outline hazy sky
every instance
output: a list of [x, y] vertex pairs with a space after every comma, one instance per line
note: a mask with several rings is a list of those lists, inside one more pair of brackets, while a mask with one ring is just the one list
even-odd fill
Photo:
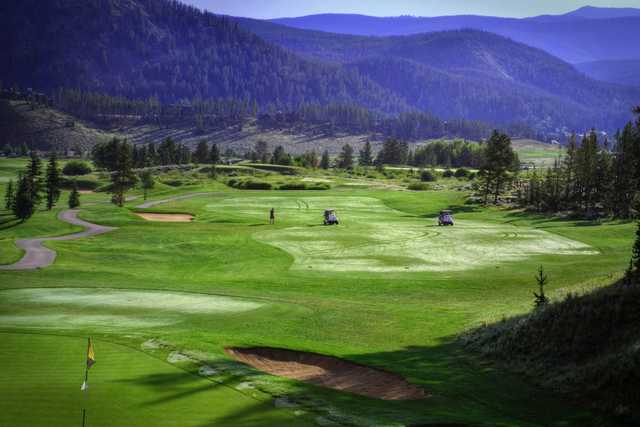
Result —
[[320, 13], [357, 13], [378, 16], [396, 16], [401, 15], [434, 16], [460, 14], [473, 14], [512, 17], [522, 17], [546, 14], [558, 14], [570, 11], [586, 5], [608, 7], [640, 7], [640, 0], [182, 0], [186, 2], [211, 11], [215, 13], [266, 19], [267, 18], [299, 16]]

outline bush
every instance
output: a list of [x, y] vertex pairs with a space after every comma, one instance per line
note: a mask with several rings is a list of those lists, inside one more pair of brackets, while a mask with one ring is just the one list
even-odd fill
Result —
[[423, 182], [435, 182], [437, 179], [436, 175], [431, 171], [429, 170], [423, 170], [420, 175], [420, 180]]
[[463, 178], [468, 177], [470, 173], [468, 169], [464, 168], [458, 168], [455, 173], [454, 176], [457, 178]]
[[62, 170], [62, 174], [69, 176], [77, 176], [91, 174], [92, 170], [91, 166], [86, 162], [74, 160], [66, 163]]
[[467, 178], [469, 179], [467, 180], [473, 180], [477, 177], [477, 173], [473, 172], [470, 172]]
[[271, 183], [261, 181], [249, 180], [244, 181], [233, 178], [227, 181], [227, 185], [231, 187], [239, 189], [256, 190], [271, 190], [273, 186]]
[[90, 177], [75, 179], [68, 178], [62, 177], [60, 181], [60, 187], [64, 189], [69, 189], [67, 190], [73, 189], [74, 185], [74, 181], [76, 183], [79, 190], [96, 190], [100, 184], [97, 180], [93, 179]]
[[164, 184], [173, 187], [179, 187], [185, 184], [184, 183], [182, 180], [174, 179], [172, 180], [166, 180], [161, 182]]
[[431, 190], [431, 186], [429, 184], [422, 182], [412, 182], [408, 187], [409, 190], [416, 191], [427, 191]]
[[443, 177], [446, 178], [450, 178], [454, 176], [454, 172], [450, 169], [446, 169], [443, 173]]
[[278, 190], [327, 190], [331, 188], [328, 184], [324, 183], [311, 183], [295, 182], [286, 183], [282, 184], [278, 187]]

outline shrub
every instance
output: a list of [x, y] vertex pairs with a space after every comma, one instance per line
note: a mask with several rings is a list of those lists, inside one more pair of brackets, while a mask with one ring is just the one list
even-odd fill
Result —
[[305, 190], [307, 189], [307, 185], [305, 183], [301, 182], [288, 182], [290, 183], [285, 183], [279, 186], [278, 189], [281, 190]]
[[457, 178], [464, 178], [469, 176], [470, 172], [468, 169], [464, 168], [458, 168], [455, 173], [454, 176]]
[[473, 180], [477, 177], [477, 173], [473, 172], [470, 172], [467, 178], [469, 179], [467, 180]]
[[431, 171], [429, 170], [423, 170], [420, 175], [420, 180], [423, 182], [435, 182], [437, 179], [436, 175]]
[[184, 181], [176, 179], [172, 179], [174, 180], [165, 180], [161, 182], [164, 183], [164, 184], [172, 187], [179, 187], [183, 185], [184, 185]]
[[271, 190], [273, 186], [269, 182], [250, 180], [240, 180], [234, 178], [227, 180], [227, 185], [231, 187], [239, 189], [256, 190]]
[[69, 176], [77, 176], [91, 174], [92, 170], [91, 166], [86, 162], [74, 160], [65, 164], [62, 170], [63, 174]]
[[412, 182], [408, 187], [409, 190], [416, 191], [426, 191], [431, 190], [431, 186], [429, 184], [422, 182]]
[[75, 183], [79, 190], [95, 190], [99, 187], [100, 183], [95, 179], [91, 177], [71, 179], [70, 178], [62, 177], [60, 181], [60, 187], [64, 189], [73, 189]]
[[450, 169], [446, 169], [443, 173], [443, 177], [446, 178], [450, 178], [454, 176], [454, 172]]

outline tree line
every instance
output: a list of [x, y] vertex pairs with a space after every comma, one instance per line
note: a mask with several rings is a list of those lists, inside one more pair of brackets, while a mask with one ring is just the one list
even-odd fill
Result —
[[536, 171], [518, 184], [518, 199], [521, 205], [540, 211], [550, 212], [573, 211], [586, 217], [607, 216], [623, 219], [631, 218], [634, 212], [640, 212], [640, 119], [635, 124], [630, 122], [616, 135], [613, 143], [607, 140], [599, 141], [595, 132], [587, 133], [579, 143], [574, 135], [570, 140], [565, 158], [555, 164], [545, 172], [540, 173]]
[[[52, 210], [60, 199], [62, 184], [61, 172], [58, 164], [58, 160], [55, 152], [50, 153], [46, 168], [43, 172], [41, 160], [36, 151], [31, 151], [28, 163], [25, 169], [18, 174], [16, 181], [10, 180], [7, 185], [4, 198], [5, 209], [12, 212], [17, 219], [24, 221], [30, 219], [44, 200], [47, 210]], [[79, 193], [75, 181], [69, 197], [68, 204], [71, 209], [79, 206]]]

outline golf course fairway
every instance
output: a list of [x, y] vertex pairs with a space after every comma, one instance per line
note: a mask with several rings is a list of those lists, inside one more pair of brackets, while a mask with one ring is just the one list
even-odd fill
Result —
[[[579, 403], [555, 397], [464, 352], [457, 338], [468, 329], [531, 310], [537, 268], [542, 264], [550, 279], [548, 294], [553, 299], [607, 285], [625, 269], [635, 225], [623, 222], [592, 223], [544, 217], [513, 210], [466, 205], [464, 191], [447, 190], [415, 192], [339, 184], [326, 191], [236, 191], [212, 179], [184, 188], [161, 188], [151, 193], [145, 207], [131, 200], [123, 209], [108, 203], [108, 194], [83, 194], [78, 218], [115, 229], [108, 233], [67, 241], [46, 241], [44, 245], [57, 253], [53, 265], [31, 271], [0, 271], [0, 395], [0, 425], [60, 426], [81, 425], [81, 408], [87, 408], [88, 426], [236, 426], [329, 425], [388, 426], [446, 424], [501, 426], [578, 426], [607, 425]], [[332, 389], [258, 370], [231, 357], [225, 349], [257, 347], [292, 350], [331, 357], [391, 373], [426, 393], [419, 399], [385, 400]], [[4, 224], [0, 231], [0, 262], [10, 264], [23, 255], [14, 243], [17, 239], [71, 234], [82, 229], [56, 219], [62, 207], [49, 212], [40, 210], [29, 222]], [[89, 370], [89, 391], [81, 393], [88, 336], [93, 338], [97, 363]], [[134, 212], [189, 215], [193, 222], [147, 221]], [[454, 211], [455, 227], [437, 227], [436, 216], [441, 209]], [[322, 227], [322, 212], [335, 208], [341, 225]], [[275, 225], [269, 225], [269, 209], [275, 208]]]

